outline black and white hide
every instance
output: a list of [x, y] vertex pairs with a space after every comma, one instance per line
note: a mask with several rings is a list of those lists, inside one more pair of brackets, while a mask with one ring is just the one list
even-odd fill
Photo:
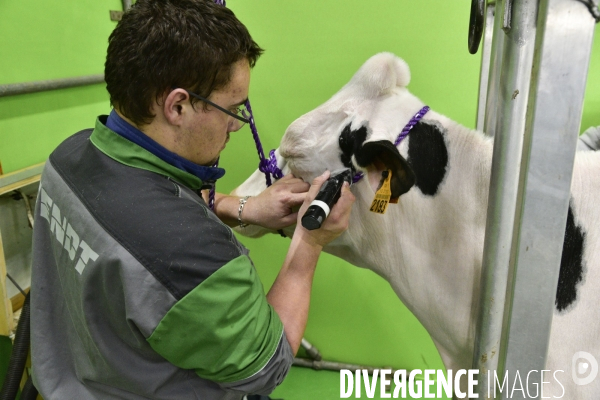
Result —
[[[387, 280], [403, 303], [413, 312], [430, 334], [448, 370], [467, 369], [471, 367], [483, 248], [492, 153], [493, 140], [480, 132], [468, 129], [431, 109], [397, 148], [392, 143], [411, 118], [425, 104], [406, 89], [411, 75], [407, 64], [391, 53], [380, 53], [369, 59], [346, 85], [327, 102], [293, 122], [286, 131], [276, 155], [285, 173], [292, 172], [309, 183], [326, 169], [333, 171], [348, 166], [365, 172], [365, 178], [350, 188], [356, 197], [348, 230], [324, 250], [357, 266], [372, 270]], [[559, 396], [565, 391], [564, 399], [596, 399], [600, 394], [600, 377], [587, 386], [576, 386], [571, 378], [572, 356], [579, 351], [587, 351], [600, 359], [600, 151], [578, 152], [575, 162], [572, 193], [546, 369], [566, 371], [559, 377], [564, 389], [550, 378], [551, 384], [544, 384], [544, 396]], [[392, 196], [399, 196], [399, 204], [390, 204], [386, 213], [381, 215], [368, 211], [384, 169], [392, 169]], [[264, 176], [258, 171], [233, 192], [237, 195], [256, 195], [265, 189]], [[240, 232], [250, 236], [259, 236], [267, 232], [257, 227], [248, 227]]]

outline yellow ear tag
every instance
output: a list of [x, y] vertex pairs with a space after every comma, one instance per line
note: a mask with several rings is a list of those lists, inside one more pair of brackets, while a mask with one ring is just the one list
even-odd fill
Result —
[[375, 197], [370, 207], [370, 211], [381, 214], [385, 214], [391, 197], [391, 190], [390, 185], [392, 174], [392, 170], [387, 170], [387, 175], [384, 180], [380, 187], [375, 194]]

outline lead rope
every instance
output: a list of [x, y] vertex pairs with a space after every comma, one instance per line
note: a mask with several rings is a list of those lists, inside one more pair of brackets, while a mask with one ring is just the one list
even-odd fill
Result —
[[259, 159], [258, 169], [265, 175], [267, 188], [272, 185], [271, 174], [275, 180], [283, 178], [283, 171], [278, 167], [274, 149], [269, 152], [269, 159], [265, 158], [264, 152], [255, 123], [254, 118], [249, 100], [244, 104], [249, 114], [243, 113], [244, 117], [250, 120], [250, 126], [257, 151]]
[[[242, 112], [245, 118], [249, 119], [251, 131], [254, 139], [259, 159], [259, 163], [258, 168], [265, 176], [267, 188], [272, 185], [271, 176], [272, 175], [274, 179], [280, 179], [284, 176], [282, 170], [278, 167], [274, 149], [269, 152], [269, 159], [265, 158], [264, 152], [256, 126], [251, 106], [248, 99], [245, 104], [245, 108], [248, 110], [248, 114]], [[281, 228], [277, 232], [283, 237], [287, 237]]]
[[[241, 111], [245, 118], [249, 120], [250, 127], [256, 147], [259, 159], [258, 169], [265, 174], [266, 183], [268, 187], [272, 185], [271, 174], [275, 180], [283, 178], [283, 171], [278, 167], [274, 149], [269, 152], [269, 159], [265, 158], [264, 151], [260, 139], [249, 99], [245, 103], [245, 107], [248, 113]], [[216, 183], [212, 185], [212, 186], [209, 192], [209, 208], [214, 211], [215, 193]], [[226, 6], [226, 0], [215, 0], [215, 3], [219, 5]], [[277, 232], [283, 237], [287, 237], [281, 229]], [[218, 167], [219, 160], [218, 158], [213, 167]]]
[[[258, 168], [265, 176], [267, 188], [272, 185], [271, 175], [275, 180], [283, 178], [283, 171], [278, 167], [274, 148], [269, 152], [269, 159], [265, 157], [264, 152], [256, 126], [250, 102], [247, 100], [245, 104], [246, 110], [249, 112], [241, 111], [244, 117], [249, 120], [249, 123], [259, 158]], [[215, 184], [211, 188], [209, 194], [209, 207], [214, 211]], [[213, 167], [217, 167], [219, 162], [218, 158]]]
[[[214, 212], [215, 193], [216, 183], [216, 181], [211, 187], [209, 191], [209, 208]], [[226, 6], [226, 1], [224, 0], [215, 0], [215, 4], [223, 6]], [[218, 167], [219, 162], [219, 158], [217, 158], [217, 160], [213, 166], [214, 168]]]

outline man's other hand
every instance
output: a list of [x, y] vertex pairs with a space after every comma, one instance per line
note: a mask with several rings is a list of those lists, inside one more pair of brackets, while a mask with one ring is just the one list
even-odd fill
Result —
[[287, 174], [258, 195], [249, 198], [242, 212], [242, 221], [245, 223], [258, 225], [268, 229], [277, 230], [287, 227], [296, 223], [298, 215], [298, 210], [304, 201], [311, 185], [292, 175], [293, 174]]

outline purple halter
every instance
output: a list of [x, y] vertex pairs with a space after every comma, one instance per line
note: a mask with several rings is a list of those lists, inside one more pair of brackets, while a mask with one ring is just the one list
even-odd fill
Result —
[[249, 101], [246, 101], [245, 106], [248, 111], [249, 115], [244, 115], [250, 122], [250, 126], [255, 143], [259, 159], [259, 163], [258, 168], [265, 176], [267, 186], [272, 186], [271, 175], [275, 180], [283, 178], [283, 171], [278, 167], [274, 149], [269, 152], [269, 158], [265, 158], [264, 152], [255, 123], [251, 106]]
[[[255, 121], [249, 99], [247, 100], [245, 106], [248, 114], [244, 113], [244, 117], [250, 121], [249, 123], [256, 147], [259, 158], [259, 162], [258, 169], [265, 174], [267, 187], [272, 185], [271, 175], [276, 180], [283, 177], [283, 172], [278, 167], [274, 149], [269, 152], [269, 158], [265, 157], [264, 152], [255, 123]], [[209, 207], [214, 211], [215, 191], [215, 185], [213, 185], [209, 192]], [[226, 0], [215, 0], [215, 3], [219, 5], [226, 6]], [[219, 162], [218, 158], [213, 167], [217, 167]]]
[[[277, 161], [274, 150], [269, 151], [269, 159], [265, 158], [264, 152], [255, 123], [250, 103], [248, 100], [245, 105], [250, 115], [244, 115], [250, 122], [250, 126], [257, 150], [259, 158], [259, 164], [258, 168], [265, 176], [267, 187], [272, 185], [271, 175], [276, 180], [283, 177], [283, 173], [277, 165]], [[426, 105], [419, 110], [409, 121], [395, 140], [394, 145], [397, 146], [406, 138], [411, 130], [424, 116], [431, 108]], [[214, 185], [210, 192], [209, 206], [213, 209], [214, 205]], [[353, 183], [360, 181], [365, 175], [361, 172], [357, 172], [353, 178]], [[218, 166], [218, 159], [215, 165]]]
[[[258, 169], [265, 174], [266, 182], [267, 186], [272, 186], [271, 175], [277, 180], [283, 177], [283, 173], [277, 164], [277, 160], [275, 154], [275, 150], [271, 150], [269, 153], [269, 159], [265, 158], [263, 149], [255, 123], [251, 107], [248, 100], [245, 105], [250, 115], [243, 115], [250, 120], [250, 125], [257, 150], [259, 158], [259, 165]], [[430, 109], [430, 106], [424, 106], [412, 117], [395, 140], [394, 145], [397, 146], [406, 138], [411, 130], [424, 116]], [[360, 181], [364, 175], [362, 172], [357, 172], [353, 178], [353, 183]]]
[[[258, 169], [265, 175], [267, 188], [272, 185], [271, 175], [276, 180], [282, 178], [283, 174], [282, 170], [278, 167], [274, 149], [269, 152], [269, 158], [265, 157], [264, 152], [256, 126], [251, 106], [248, 99], [245, 104], [248, 114], [244, 113], [244, 117], [249, 120], [251, 130], [255, 143], [259, 159]], [[423, 117], [430, 109], [428, 106], [424, 106], [417, 112], [405, 126], [393, 145], [398, 146], [401, 142], [407, 136], [410, 131]], [[214, 211], [215, 191], [216, 184], [209, 190], [209, 207]], [[364, 175], [362, 172], [357, 172], [353, 178], [353, 183], [360, 181]], [[226, 6], [226, 0], [215, 0], [215, 4]], [[220, 160], [217, 159], [216, 163], [212, 166], [217, 167]], [[284, 235], [280, 230], [280, 234]]]
[[[275, 180], [283, 178], [283, 172], [277, 165], [277, 161], [274, 149], [269, 152], [269, 158], [265, 157], [264, 152], [256, 126], [250, 102], [251, 101], [247, 100], [245, 106], [248, 113], [244, 113], [244, 117], [248, 119], [250, 127], [255, 143], [259, 159], [258, 169], [265, 174], [266, 183], [268, 187], [272, 185], [271, 175]], [[209, 193], [209, 207], [214, 211], [215, 190], [215, 186], [214, 184]], [[219, 160], [217, 158], [217, 162], [212, 166], [217, 167]]]
[[[395, 140], [394, 145], [397, 147], [408, 135], [411, 130], [423, 117], [430, 109], [430, 107], [426, 105], [419, 110], [409, 121]], [[361, 172], [357, 172], [353, 178], [353, 183], [360, 181], [365, 175]]]
[[[275, 154], [275, 150], [271, 150], [268, 159], [265, 158], [264, 153], [257, 129], [256, 128], [252, 111], [248, 100], [245, 105], [250, 115], [246, 115], [244, 116], [250, 120], [250, 125], [260, 161], [258, 169], [265, 174], [266, 182], [267, 186], [271, 186], [271, 174], [275, 180], [283, 177], [283, 173], [277, 164], [277, 160]], [[411, 130], [424, 116], [430, 109], [430, 106], [424, 106], [410, 119], [396, 139], [393, 145], [397, 146], [406, 138]], [[357, 172], [353, 178], [353, 184], [361, 180], [364, 175], [362, 172]]]

